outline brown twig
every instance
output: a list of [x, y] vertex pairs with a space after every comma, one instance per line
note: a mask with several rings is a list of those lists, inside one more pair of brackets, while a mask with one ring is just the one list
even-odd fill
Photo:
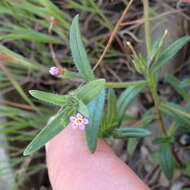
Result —
[[148, 183], [150, 180], [154, 175], [159, 168], [160, 167], [157, 163], [156, 165], [154, 165], [152, 169], [151, 168], [150, 172], [148, 172], [144, 179], [145, 183]]
[[96, 69], [100, 64], [108, 50], [116, 34], [119, 29], [121, 24], [125, 17], [125, 16], [127, 13], [133, 2], [133, 0], [130, 0], [130, 1], [122, 14], [122, 15], [116, 25], [112, 33], [106, 46], [101, 56], [95, 66], [93, 67], [93, 71], [97, 70]]
[[[56, 66], [60, 69], [62, 69], [62, 67], [59, 62], [56, 56], [56, 54], [54, 50], [53, 44], [51, 43], [49, 43], [50, 52], [53, 60], [54, 61]], [[48, 29], [49, 36], [50, 35], [52, 34], [52, 28], [53, 26], [56, 22], [55, 18], [53, 16], [50, 20], [50, 25]]]
[[6, 100], [0, 99], [0, 103], [6, 104], [9, 105], [16, 107], [25, 109], [30, 110], [35, 110], [32, 106], [24, 104], [14, 103], [16, 102], [11, 102]]
[[130, 21], [122, 23], [121, 26], [133, 25], [134, 24], [144, 23], [144, 19], [137, 19], [139, 20]]

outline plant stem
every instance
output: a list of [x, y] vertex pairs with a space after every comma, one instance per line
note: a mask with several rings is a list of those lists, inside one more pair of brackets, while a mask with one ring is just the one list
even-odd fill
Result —
[[160, 103], [157, 93], [157, 89], [155, 83], [156, 85], [156, 82], [154, 78], [154, 76], [152, 76], [151, 78], [150, 76], [149, 82], [149, 86], [152, 94], [156, 109], [157, 113], [157, 117], [160, 124], [160, 125], [163, 135], [167, 137], [168, 136], [167, 133], [163, 120], [161, 115], [160, 108], [159, 110]]
[[[161, 129], [164, 136], [167, 136], [167, 132], [163, 121], [159, 107], [160, 105], [159, 99], [157, 93], [156, 82], [154, 76], [150, 75], [148, 77], [149, 81], [149, 85], [153, 98], [156, 107], [157, 113], [157, 117], [160, 124]], [[150, 57], [151, 51], [151, 40], [150, 29], [149, 12], [149, 0], [141, 0], [143, 1], [144, 13], [145, 31], [146, 43], [147, 53], [147, 57]]]
[[181, 161], [178, 155], [175, 150], [174, 144], [172, 144], [172, 151], [173, 155], [175, 158], [175, 159], [181, 168], [185, 167], [184, 166], [183, 162]]
[[106, 88], [125, 88], [131, 86], [142, 86], [147, 84], [147, 81], [145, 80], [140, 80], [142, 81], [128, 82], [123, 82], [119, 83], [113, 82], [107, 82], [105, 85]]
[[149, 14], [149, 0], [143, 0], [144, 14], [145, 29], [146, 45], [147, 51], [147, 55], [149, 58], [151, 51], [151, 40], [150, 29]]

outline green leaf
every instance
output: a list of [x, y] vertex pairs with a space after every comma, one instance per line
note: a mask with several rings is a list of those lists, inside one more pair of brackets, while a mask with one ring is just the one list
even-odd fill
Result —
[[133, 63], [135, 67], [135, 68], [137, 71], [145, 76], [146, 75], [147, 65], [143, 57], [141, 56], [143, 55], [136, 56], [135, 54], [133, 57]]
[[166, 79], [173, 87], [186, 101], [188, 96], [188, 95], [186, 91], [180, 86], [180, 80], [179, 80], [174, 76], [170, 74], [168, 74], [166, 78]]
[[88, 148], [91, 153], [93, 153], [96, 149], [97, 141], [98, 137], [98, 133], [101, 123], [102, 115], [104, 106], [105, 94], [105, 89], [103, 89], [99, 95], [88, 105], [89, 115], [89, 123], [85, 129], [85, 135]]
[[172, 179], [173, 175], [174, 167], [174, 161], [172, 153], [172, 149], [171, 144], [165, 143], [164, 143], [160, 145], [160, 163], [163, 171], [165, 175], [169, 180]]
[[108, 92], [108, 98], [107, 113], [107, 121], [108, 125], [110, 125], [116, 121], [117, 111], [116, 97], [115, 93], [113, 89], [109, 89]]
[[168, 143], [172, 143], [174, 140], [174, 138], [172, 137], [162, 137], [154, 139], [152, 143], [153, 145], [158, 144]]
[[[138, 122], [137, 123], [134, 127], [137, 128], [135, 127], [140, 128], [146, 128], [149, 124], [151, 122], [155, 119], [157, 118], [153, 115], [150, 115], [151, 109], [150, 109], [143, 114], [143, 119]], [[132, 156], [133, 156], [134, 153], [137, 145], [140, 139], [141, 138], [130, 138], [129, 140], [128, 138], [127, 151], [131, 157]]]
[[130, 87], [125, 90], [121, 95], [118, 100], [117, 105], [117, 106], [118, 113], [117, 118], [120, 123], [122, 119], [126, 111], [126, 110], [132, 102], [137, 96], [144, 88], [144, 86], [137, 86], [135, 87]]
[[79, 99], [85, 104], [86, 104], [86, 105], [96, 97], [101, 91], [104, 88], [105, 84], [105, 80], [103, 79], [96, 79], [98, 80], [94, 80], [81, 87], [80, 87], [77, 89], [71, 92], [71, 94], [75, 96]]
[[160, 55], [163, 43], [163, 37], [165, 34], [165, 32], [159, 36], [153, 43], [151, 53], [150, 51], [150, 55], [148, 59], [148, 69], [150, 65], [150, 64], [156, 60], [157, 60], [157, 59], [159, 56]]
[[81, 113], [84, 117], [88, 118], [89, 116], [89, 112], [87, 106], [80, 100], [79, 99], [79, 103], [78, 112]]
[[81, 75], [82, 75], [89, 80], [94, 80], [95, 78], [93, 72], [89, 63], [87, 55], [82, 41], [80, 32], [79, 27], [79, 17], [77, 14], [73, 20], [71, 27], [70, 34], [70, 45], [72, 53], [72, 56], [74, 60], [74, 62], [77, 68]]
[[134, 156], [133, 155], [139, 142], [140, 138], [131, 138], [129, 139], [128, 140], [127, 147], [127, 151], [130, 156]]
[[67, 107], [56, 115], [39, 133], [26, 148], [24, 152], [24, 155], [28, 155], [32, 153], [40, 148], [55, 136], [65, 128], [69, 123], [69, 117], [75, 113], [76, 109], [76, 108], [72, 106], [69, 106]]
[[30, 90], [29, 93], [34, 97], [42, 101], [53, 104], [61, 106], [65, 106], [68, 102], [71, 97], [67, 96], [64, 96], [56, 94], [45, 92], [37, 90]]
[[127, 138], [140, 137], [144, 137], [150, 135], [151, 133], [150, 131], [145, 129], [139, 128], [116, 128], [115, 130], [114, 128], [113, 134], [112, 134], [114, 138]]
[[163, 103], [160, 105], [161, 107], [169, 110], [185, 118], [190, 119], [190, 113], [186, 112], [186, 110], [181, 106], [177, 104], [168, 102], [167, 103]]
[[186, 160], [188, 161], [183, 161], [184, 167], [182, 169], [183, 173], [188, 176], [190, 177], [190, 161]]
[[183, 113], [185, 113], [185, 115], [188, 115], [188, 113], [184, 111], [184, 108], [176, 104], [172, 103], [164, 103], [160, 104], [160, 109], [163, 113], [171, 118], [175, 121], [176, 121], [181, 125], [179, 126], [183, 125], [183, 126], [188, 128], [189, 130], [190, 123], [190, 119], [187, 118], [183, 116]]
[[181, 81], [180, 86], [182, 88], [184, 88], [190, 86], [190, 79], [185, 79], [187, 80]]
[[151, 72], [154, 73], [156, 72], [165, 64], [180, 50], [190, 39], [190, 37], [188, 36], [184, 36], [186, 37], [183, 37], [176, 41], [172, 44], [164, 51], [163, 51], [157, 61], [153, 64], [151, 68]]

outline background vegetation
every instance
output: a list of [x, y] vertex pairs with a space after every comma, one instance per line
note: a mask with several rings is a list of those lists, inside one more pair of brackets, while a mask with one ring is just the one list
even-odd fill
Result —
[[[70, 90], [77, 88], [80, 83], [76, 81], [62, 79], [50, 76], [48, 72], [49, 68], [55, 65], [60, 68], [66, 68], [72, 71], [76, 71], [71, 55], [69, 43], [69, 31], [73, 17], [77, 14], [80, 14], [80, 27], [84, 44], [85, 44], [89, 59], [92, 66], [96, 63], [104, 50], [107, 42], [124, 9], [129, 2], [126, 0], [110, 1], [112, 0], [95, 1], [91, 0], [77, 1], [23, 0], [2, 0], [0, 3], [0, 38], [1, 42], [0, 47], [0, 96], [0, 115], [3, 119], [0, 124], [0, 146], [7, 150], [10, 160], [0, 160], [4, 163], [0, 169], [0, 178], [12, 178], [12, 173], [16, 182], [11, 189], [39, 189], [41, 188], [50, 189], [45, 163], [44, 150], [39, 151], [27, 157], [23, 157], [23, 152], [26, 146], [46, 123], [48, 119], [56, 113], [57, 107], [53, 110], [48, 106], [42, 104], [28, 94], [28, 90], [35, 89], [62, 94], [66, 94]], [[170, 189], [178, 182], [182, 183], [182, 187], [189, 187], [189, 141], [189, 106], [184, 107], [188, 115], [180, 117], [180, 114], [172, 115], [174, 121], [177, 117], [177, 122], [182, 122], [185, 127], [181, 127], [178, 131], [175, 122], [169, 130], [175, 140], [174, 148], [177, 156], [175, 164], [175, 169], [173, 180], [168, 181], [162, 173], [159, 164], [158, 149], [151, 148], [157, 145], [149, 144], [143, 140], [134, 142], [125, 140], [110, 142], [118, 155], [135, 170], [138, 175], [153, 189]], [[135, 48], [142, 44], [145, 39], [139, 35], [141, 29], [144, 25], [143, 12], [143, 6], [141, 1], [134, 1], [132, 6], [120, 28], [102, 63], [95, 72], [97, 78], [104, 78], [108, 81], [118, 82], [127, 81], [132, 81], [143, 79], [143, 75], [137, 72], [132, 62], [131, 51], [126, 42], [130, 41]], [[180, 104], [181, 106], [188, 105], [189, 95], [189, 54], [189, 45], [183, 49], [181, 63], [171, 75], [166, 75], [158, 82], [158, 93], [160, 99]], [[150, 9], [152, 24], [154, 25], [167, 18], [168, 15], [175, 15], [184, 21], [180, 26], [184, 36], [189, 34], [190, 19], [189, 14], [189, 5], [175, 1], [150, 1]], [[139, 119], [147, 116], [151, 112], [145, 112], [153, 106], [153, 100], [149, 91], [144, 90], [137, 99], [138, 111], [131, 115], [132, 109], [125, 115], [127, 122], [133, 125], [137, 123]], [[116, 96], [121, 95], [122, 89], [116, 89]], [[158, 139], [153, 143], [158, 144], [163, 143], [163, 139]], [[138, 165], [134, 164], [136, 160], [145, 160]], [[158, 11], [157, 7], [164, 7], [166, 11]], [[167, 147], [163, 146], [162, 151], [167, 152]], [[185, 140], [185, 144], [181, 143], [182, 136]], [[146, 126], [151, 122], [146, 122]], [[13, 171], [7, 169], [11, 167]], [[169, 92], [165, 90], [169, 88]]]

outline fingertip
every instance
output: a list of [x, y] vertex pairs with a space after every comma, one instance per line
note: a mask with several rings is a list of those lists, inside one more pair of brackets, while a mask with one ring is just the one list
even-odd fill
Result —
[[85, 141], [84, 132], [78, 129], [74, 130], [69, 126], [49, 142], [46, 146], [47, 162], [50, 181], [54, 190], [68, 190], [97, 190], [101, 189], [118, 190], [150, 190], [135, 174], [128, 166], [116, 157], [111, 148], [106, 144], [104, 140], [99, 139], [97, 144], [97, 148], [94, 154], [89, 153]]

